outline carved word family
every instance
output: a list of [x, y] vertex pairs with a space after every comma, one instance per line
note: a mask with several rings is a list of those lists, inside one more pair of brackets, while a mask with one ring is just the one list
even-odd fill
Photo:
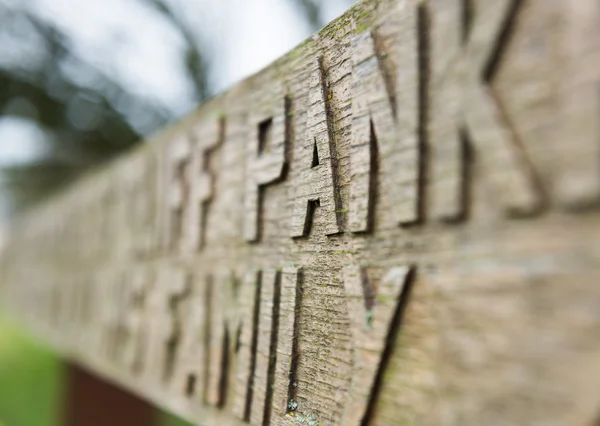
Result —
[[[62, 336], [84, 348], [90, 359], [110, 359], [112, 365], [150, 387], [161, 388], [173, 398], [200, 409], [207, 404], [219, 408], [227, 407], [241, 420], [260, 425], [268, 424], [271, 417], [297, 417], [297, 370], [300, 304], [303, 290], [303, 272], [301, 267], [286, 266], [279, 269], [251, 270], [240, 276], [231, 271], [216, 275], [196, 276], [177, 268], [114, 270], [91, 279], [65, 282], [44, 289], [45, 304], [36, 311], [37, 318], [50, 321], [45, 327], [61, 330]], [[381, 275], [367, 267], [349, 265], [342, 271], [351, 319], [351, 332], [359, 362], [348, 391], [354, 402], [345, 407], [344, 424], [360, 424], [370, 417], [374, 399], [391, 337], [397, 335], [414, 279], [415, 269], [409, 266], [392, 267]], [[98, 303], [102, 299], [112, 303]]]
[[[86, 364], [144, 396], [202, 424], [286, 425], [293, 424], [385, 425], [439, 391], [435, 379], [406, 393], [393, 415], [400, 374], [410, 376], [407, 381], [423, 383], [433, 376], [423, 355], [408, 354], [402, 361], [427, 371], [399, 373], [397, 354], [429, 325], [410, 331], [411, 320], [426, 318], [423, 296], [439, 277], [457, 277], [458, 284], [438, 285], [435, 290], [450, 292], [469, 282], [529, 277], [559, 260], [533, 257], [546, 248], [540, 242], [554, 220], [574, 227], [600, 199], [597, 87], [600, 71], [579, 58], [584, 56], [563, 46], [596, 44], [586, 33], [600, 15], [597, 1], [553, 2], [498, 0], [383, 0], [361, 3], [280, 61], [202, 106], [198, 112], [105, 170], [84, 180], [23, 220], [2, 257], [5, 287], [19, 315], [26, 313], [34, 328]], [[473, 388], [448, 387], [444, 395], [462, 391], [466, 401], [494, 392], [470, 376]], [[450, 379], [481, 370], [463, 368], [480, 354], [438, 372]], [[534, 269], [514, 260], [515, 244], [523, 234], [523, 254], [531, 257]], [[506, 276], [493, 269], [495, 257], [508, 264]], [[466, 280], [486, 267], [494, 273]], [[477, 303], [465, 303], [456, 309], [476, 310]], [[504, 407], [503, 401], [494, 400], [485, 407]], [[586, 256], [571, 256], [569, 262], [585, 261]], [[493, 343], [505, 347], [499, 332]], [[490, 316], [512, 304], [491, 309]], [[569, 251], [554, 240], [556, 250]], [[447, 352], [458, 359], [462, 351]]]

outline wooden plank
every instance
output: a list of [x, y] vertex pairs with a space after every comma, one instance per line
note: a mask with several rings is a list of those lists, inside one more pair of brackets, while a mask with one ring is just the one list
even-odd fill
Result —
[[101, 380], [78, 366], [69, 364], [66, 369], [66, 392], [64, 396], [63, 418], [61, 424], [67, 426], [103, 426], [107, 425], [122, 426], [136, 425], [141, 426], [157, 426], [159, 422], [158, 412], [153, 406], [131, 394], [124, 391]]
[[553, 425], [594, 424], [600, 412], [597, 389], [600, 373], [600, 226], [599, 157], [600, 5], [597, 1], [521, 0], [365, 0], [267, 68], [210, 101], [130, 154], [79, 182], [18, 222], [2, 257], [2, 285], [9, 309], [67, 356], [146, 399], [197, 424], [252, 425]]

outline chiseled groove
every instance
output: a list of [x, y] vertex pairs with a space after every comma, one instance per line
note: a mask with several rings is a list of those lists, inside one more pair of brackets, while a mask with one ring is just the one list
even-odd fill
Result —
[[376, 134], [372, 117], [370, 119], [370, 136], [369, 140], [370, 150], [370, 171], [368, 197], [369, 202], [368, 207], [368, 216], [367, 229], [363, 232], [368, 233], [373, 233], [375, 226], [375, 222], [376, 206], [378, 203], [379, 190], [378, 192], [379, 174], [379, 149]]
[[297, 274], [295, 300], [294, 321], [292, 344], [292, 356], [289, 375], [288, 397], [286, 401], [297, 400], [297, 393], [298, 377], [297, 372], [299, 357], [299, 347], [298, 349], [300, 334], [300, 312], [302, 300], [303, 270], [299, 269]]
[[225, 322], [223, 324], [224, 332], [222, 344], [222, 356], [220, 368], [219, 391], [217, 405], [218, 408], [223, 408], [226, 404], [228, 381], [229, 376], [230, 356], [229, 350], [230, 344], [230, 339], [229, 330]]
[[275, 377], [275, 373], [277, 358], [277, 349], [279, 326], [279, 314], [281, 294], [282, 271], [277, 271], [275, 279], [274, 295], [273, 299], [272, 316], [272, 324], [270, 346], [269, 352], [270, 354], [268, 367], [267, 382], [264, 409], [263, 422], [263, 426], [269, 426], [270, 424], [271, 408]]
[[205, 404], [208, 403], [209, 379], [209, 375], [211, 363], [210, 356], [211, 331], [212, 315], [212, 303], [214, 280], [213, 275], [207, 275], [205, 278], [207, 282], [205, 294], [205, 314], [204, 347], [205, 353], [203, 370], [204, 368], [203, 381], [203, 400]]
[[262, 271], [258, 271], [255, 280], [254, 309], [252, 321], [251, 354], [249, 375], [243, 419], [246, 423], [250, 421], [252, 399], [253, 395], [256, 364], [256, 357], [258, 342], [258, 327], [260, 312], [260, 298], [262, 283]]
[[382, 354], [381, 361], [378, 367], [373, 386], [365, 413], [361, 421], [361, 426], [369, 426], [372, 420], [381, 389], [383, 380], [383, 376], [391, 359], [392, 351], [399, 336], [402, 328], [404, 316], [410, 299], [415, 278], [415, 269], [413, 266], [405, 278], [405, 283], [398, 301], [386, 338], [385, 348]]
[[419, 98], [418, 99], [419, 105], [418, 126], [417, 130], [418, 134], [419, 169], [417, 195], [418, 199], [417, 204], [417, 220], [413, 223], [404, 226], [422, 224], [427, 216], [426, 184], [427, 174], [429, 170], [428, 134], [427, 125], [428, 121], [429, 105], [430, 64], [429, 60], [430, 50], [430, 23], [426, 5], [422, 3], [418, 6], [417, 25], [418, 71]]

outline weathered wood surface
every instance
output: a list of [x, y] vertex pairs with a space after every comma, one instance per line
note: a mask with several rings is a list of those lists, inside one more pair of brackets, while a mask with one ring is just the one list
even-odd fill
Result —
[[217, 97], [137, 151], [80, 182], [20, 222], [4, 252], [2, 285], [9, 308], [64, 354], [159, 405], [202, 425], [285, 425], [297, 423], [331, 425], [596, 425], [600, 416], [600, 3], [595, 0], [430, 0], [375, 0], [363, 2], [274, 64]]

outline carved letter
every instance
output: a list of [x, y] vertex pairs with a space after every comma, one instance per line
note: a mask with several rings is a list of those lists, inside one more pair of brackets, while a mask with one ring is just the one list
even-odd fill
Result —
[[273, 391], [272, 385], [276, 360], [276, 353], [273, 349], [277, 338], [277, 330], [279, 315], [279, 305], [281, 285], [281, 272], [271, 269], [263, 271], [261, 281], [260, 313], [257, 331], [257, 343], [254, 385], [252, 400], [251, 423], [258, 426], [268, 424], [268, 418], [270, 414]]
[[225, 275], [217, 277], [210, 292], [211, 297], [210, 304], [210, 329], [209, 358], [211, 367], [208, 373], [208, 383], [207, 402], [222, 408], [225, 405], [234, 355], [238, 331], [242, 325], [242, 320], [249, 321], [252, 315], [243, 316], [249, 313], [240, 309], [241, 302], [239, 298], [239, 282], [232, 272]]
[[182, 137], [166, 147], [166, 159], [167, 163], [165, 169], [166, 179], [166, 186], [165, 190], [166, 202], [165, 227], [164, 231], [166, 247], [170, 249], [178, 249], [180, 244], [183, 232], [183, 214], [186, 202], [189, 195], [189, 187], [185, 177], [188, 165], [190, 152], [190, 145], [187, 137]]
[[182, 324], [182, 333], [180, 346], [177, 352], [177, 358], [171, 384], [176, 395], [183, 396], [190, 399], [192, 407], [198, 407], [202, 401], [204, 386], [208, 372], [206, 371], [208, 355], [205, 345], [206, 341], [207, 318], [208, 314], [207, 309], [210, 302], [208, 298], [209, 294], [208, 290], [209, 278], [202, 276], [192, 280], [191, 284], [189, 302], [186, 307], [186, 319]]
[[[537, 212], [543, 204], [542, 194], [539, 190], [534, 173], [515, 137], [514, 133], [495, 99], [492, 87], [489, 83], [496, 65], [496, 58], [505, 44], [502, 38], [520, 2], [512, 0], [489, 0], [478, 2], [471, 22], [462, 22], [461, 17], [470, 16], [462, 9], [469, 6], [464, 0], [434, 0], [431, 4], [433, 44], [432, 52], [431, 129], [432, 169], [432, 216], [445, 221], [456, 221], [466, 218], [468, 206], [469, 141], [479, 148], [478, 157], [484, 162], [483, 170], [497, 170], [489, 176], [496, 195], [510, 214], [531, 214]], [[467, 40], [461, 42], [465, 31]]]
[[580, 0], [561, 3], [568, 28], [564, 36], [564, 51], [568, 56], [565, 65], [568, 73], [562, 78], [562, 108], [560, 119], [564, 124], [561, 135], [561, 140], [555, 145], [557, 161], [557, 196], [562, 203], [573, 209], [598, 206], [600, 199], [600, 66], [600, 35], [598, 31], [600, 24], [600, 6], [597, 0]]
[[270, 384], [273, 390], [272, 402], [268, 408], [271, 410], [270, 419], [276, 416], [283, 417], [288, 411], [288, 404], [291, 399], [295, 399], [293, 393], [296, 376], [295, 370], [298, 354], [298, 321], [301, 296], [301, 272], [299, 267], [290, 266], [283, 269], [281, 280], [279, 314], [276, 347], [276, 366], [273, 380]]
[[352, 338], [354, 345], [354, 369], [341, 424], [348, 426], [365, 426], [369, 424], [378, 393], [377, 386], [387, 364], [386, 349], [399, 332], [403, 311], [408, 301], [412, 285], [412, 269], [406, 266], [393, 268], [382, 278], [378, 286], [371, 282], [367, 269], [352, 264], [344, 269], [344, 282], [350, 318]]
[[247, 274], [240, 290], [240, 306], [241, 316], [244, 320], [240, 322], [241, 327], [239, 335], [239, 352], [236, 377], [235, 398], [233, 409], [234, 413], [241, 419], [249, 422], [251, 413], [254, 383], [254, 376], [256, 364], [256, 354], [258, 337], [257, 332], [260, 311], [261, 277], [261, 272], [257, 271], [252, 271]]
[[181, 303], [187, 296], [189, 292], [189, 279], [183, 271], [170, 267], [165, 267], [159, 271], [156, 285], [149, 297], [147, 315], [150, 332], [144, 369], [147, 378], [155, 383], [168, 384], [173, 374], [173, 367], [179, 343], [181, 323]]
[[202, 249], [205, 241], [206, 217], [208, 206], [214, 194], [214, 178], [210, 166], [210, 153], [223, 142], [225, 119], [221, 118], [197, 126], [194, 131], [191, 165], [189, 169], [189, 176], [190, 188], [189, 201], [186, 212], [186, 238], [191, 251]]
[[124, 364], [136, 375], [142, 371], [144, 358], [148, 341], [149, 330], [145, 322], [145, 305], [147, 300], [147, 296], [150, 290], [152, 277], [150, 271], [146, 268], [136, 268], [131, 271], [129, 284], [127, 287], [127, 300], [126, 327], [129, 337], [125, 345], [124, 351]]
[[[291, 266], [281, 271], [267, 270], [259, 274], [260, 307], [255, 311], [256, 324], [252, 343], [253, 357], [249, 357], [250, 367], [243, 357], [239, 358], [241, 367], [238, 371], [238, 377], [244, 380], [237, 384], [244, 386], [249, 382], [246, 378], [249, 366], [251, 375], [249, 381], [251, 390], [247, 395], [247, 403], [243, 419], [257, 425], [270, 424], [270, 419], [275, 416], [283, 417], [287, 412], [287, 405], [292, 382], [295, 378], [294, 365], [297, 354], [297, 313], [300, 288], [299, 268]], [[247, 347], [248, 332], [243, 331], [241, 345]]]
[[[98, 291], [97, 298], [99, 302], [99, 317], [101, 333], [100, 338], [99, 347], [96, 352], [106, 361], [111, 361], [118, 364], [122, 362], [121, 358], [123, 349], [119, 343], [119, 336], [124, 324], [123, 313], [124, 315], [125, 290], [122, 273], [112, 270], [102, 271], [96, 286]], [[61, 309], [64, 313], [66, 305], [62, 300]]]
[[331, 134], [328, 119], [328, 114], [326, 102], [327, 94], [323, 73], [321, 59], [314, 60], [313, 68], [309, 82], [310, 87], [308, 97], [307, 126], [304, 148], [301, 159], [302, 171], [297, 181], [291, 232], [291, 237], [300, 237], [308, 235], [310, 229], [314, 207], [318, 205], [324, 213], [326, 222], [325, 235], [331, 235], [340, 232], [338, 221], [338, 203], [336, 203], [335, 191], [336, 185], [334, 171], [335, 158], [331, 149]]
[[156, 202], [157, 189], [156, 185], [157, 181], [155, 177], [157, 164], [156, 157], [144, 152], [144, 155], [140, 155], [140, 161], [136, 164], [135, 177], [135, 193], [131, 193], [131, 209], [128, 213], [130, 217], [129, 221], [133, 234], [133, 247], [136, 254], [141, 255], [146, 254], [155, 248], [156, 242], [155, 228]]
[[250, 140], [247, 146], [247, 168], [244, 207], [244, 233], [246, 241], [251, 242], [259, 241], [260, 237], [262, 203], [261, 194], [265, 187], [278, 181], [283, 178], [285, 172], [288, 137], [287, 133], [286, 100], [281, 90], [272, 95], [272, 99], [267, 106], [258, 105], [259, 112], [255, 114], [251, 120]]
[[420, 218], [420, 199], [419, 94], [419, 72], [417, 10], [415, 3], [407, 2], [401, 13], [402, 25], [407, 27], [408, 31], [403, 31], [395, 80], [392, 75], [390, 60], [374, 34], [366, 32], [355, 37], [352, 43], [352, 59], [353, 71], [351, 167], [350, 206], [350, 229], [354, 232], [369, 232], [373, 230], [375, 219], [375, 200], [381, 203], [382, 211], [391, 213], [381, 218], [383, 228], [416, 223]]

